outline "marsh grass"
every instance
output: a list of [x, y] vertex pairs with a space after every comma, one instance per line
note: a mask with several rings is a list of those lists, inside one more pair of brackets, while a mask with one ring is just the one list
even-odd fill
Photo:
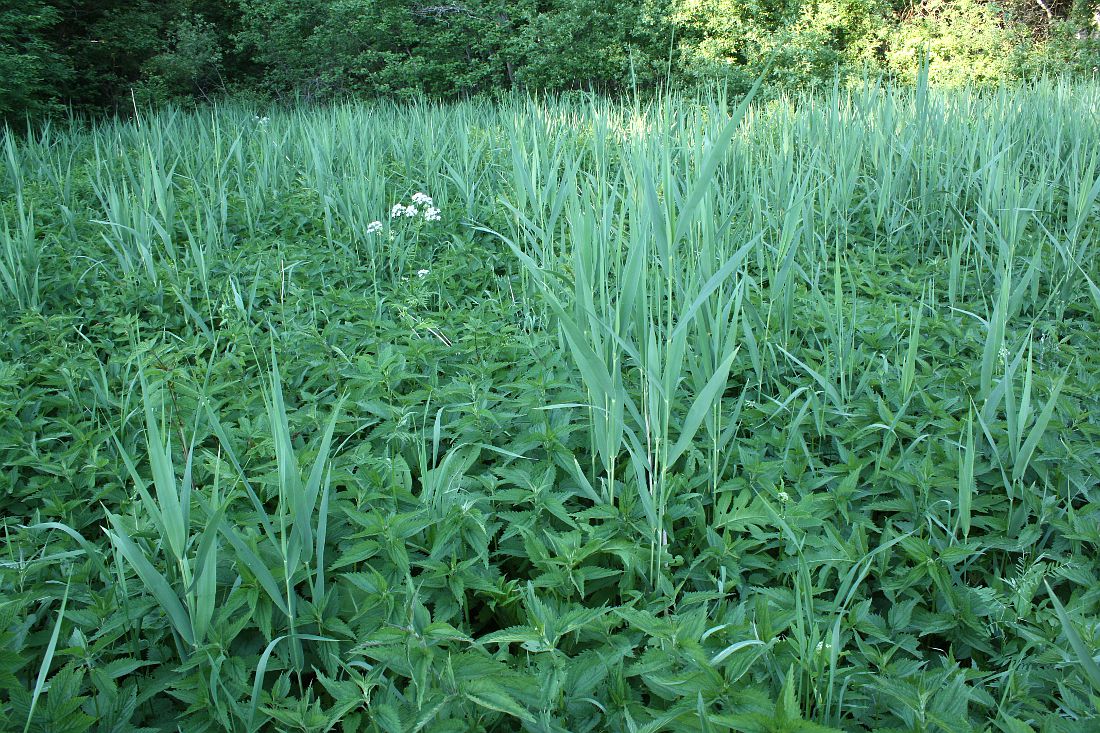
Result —
[[[1069, 731], [1096, 721], [1097, 535], [1100, 176], [1100, 87], [1056, 81], [981, 91], [896, 88], [867, 80], [813, 94], [616, 101], [588, 96], [254, 110], [231, 106], [5, 134], [0, 235], [0, 298], [10, 323], [0, 335], [0, 503], [6, 516], [0, 582], [0, 727], [31, 730], [302, 730], [777, 731], [782, 730]], [[440, 210], [440, 222], [387, 215], [425, 191]]]

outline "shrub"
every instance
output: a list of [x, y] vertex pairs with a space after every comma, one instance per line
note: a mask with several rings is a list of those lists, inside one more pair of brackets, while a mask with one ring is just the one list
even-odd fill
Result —
[[990, 83], [1017, 77], [1017, 55], [1031, 41], [1027, 27], [1016, 21], [998, 4], [981, 0], [926, 0], [902, 20], [890, 35], [886, 59], [887, 69], [901, 79], [912, 80], [917, 73], [922, 59], [927, 54], [930, 81], [947, 86]]
[[150, 59], [143, 67], [143, 79], [140, 86], [145, 100], [153, 102], [165, 101], [186, 97], [207, 97], [211, 91], [223, 85], [222, 63], [223, 53], [220, 47], [215, 26], [198, 15], [180, 17], [172, 28], [170, 45], [168, 49]]

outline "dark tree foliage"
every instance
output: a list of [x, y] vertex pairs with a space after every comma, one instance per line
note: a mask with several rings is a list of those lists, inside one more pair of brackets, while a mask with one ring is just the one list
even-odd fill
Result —
[[1060, 71], [1094, 74], [1100, 62], [1100, 27], [1096, 0], [634, 0], [43, 0], [0, 0], [0, 114], [10, 120], [64, 110], [115, 110], [167, 101], [185, 102], [232, 94], [313, 100], [353, 95], [460, 97], [511, 89], [550, 91], [581, 89], [614, 93], [719, 80], [735, 87], [748, 84], [772, 58], [768, 81], [775, 86], [801, 86], [867, 70], [906, 79], [927, 55], [936, 81], [965, 84]]
[[230, 54], [237, 13], [232, 4], [208, 0], [3, 0], [0, 4], [0, 113], [10, 117], [54, 109], [62, 105], [98, 109], [130, 103], [131, 93], [149, 88], [159, 90], [161, 97], [202, 96], [221, 89], [223, 61], [239, 61]]
[[58, 91], [73, 76], [70, 61], [50, 39], [61, 17], [58, 9], [45, 0], [5, 0], [0, 6], [0, 111], [7, 113], [37, 113], [49, 108], [55, 101]]

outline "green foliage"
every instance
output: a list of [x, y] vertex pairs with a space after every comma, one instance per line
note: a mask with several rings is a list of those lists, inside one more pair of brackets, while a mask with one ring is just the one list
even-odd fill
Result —
[[665, 65], [672, 26], [666, 17], [667, 6], [656, 0], [626, 4], [604, 0], [557, 0], [557, 2], [520, 5], [516, 20], [518, 30], [508, 41], [507, 49], [515, 59], [514, 83], [521, 87], [540, 90], [595, 89], [622, 91], [638, 85], [648, 89], [667, 74]]
[[817, 83], [830, 82], [839, 73], [843, 75], [881, 66], [881, 51], [893, 22], [889, 5], [875, 0], [826, 0], [804, 3], [744, 2], [737, 0], [685, 0], [676, 4], [676, 19], [686, 41], [681, 45], [682, 73], [690, 79], [724, 78], [743, 86], [765, 71], [765, 62], [771, 60], [767, 78], [769, 84], [787, 88], [800, 88]]
[[886, 56], [886, 67], [902, 77], [915, 78], [923, 62], [927, 62], [929, 76], [938, 82], [951, 86], [989, 83], [1010, 80], [1017, 75], [1018, 56], [1026, 56], [1031, 42], [1029, 29], [1023, 24], [1015, 21], [1007, 11], [995, 4], [976, 0], [928, 0], [915, 9], [912, 17], [903, 21], [891, 35]]
[[49, 40], [49, 35], [60, 20], [58, 9], [46, 0], [29, 0], [25, 2], [5, 2], [0, 8], [0, 118], [17, 119], [26, 113], [35, 114], [50, 111], [56, 100], [56, 90], [66, 82], [72, 73], [71, 63]]
[[30, 0], [0, 9], [0, 114], [8, 119], [61, 113], [67, 106], [80, 111], [133, 111], [135, 105], [238, 99], [329, 101], [350, 96], [455, 99], [519, 90], [556, 93], [580, 90], [651, 96], [664, 90], [721, 86], [740, 94], [764, 73], [764, 96], [871, 76], [910, 82], [926, 67], [933, 85], [991, 84], [1046, 74], [1093, 75], [1097, 67], [1096, 7], [1084, 1], [929, 0], [915, 4], [889, 0], [636, 0], [627, 4], [601, 0], [325, 0], [235, 0], [229, 3], [204, 0]]
[[213, 24], [198, 15], [182, 17], [171, 26], [169, 47], [142, 65], [142, 102], [161, 102], [173, 99], [200, 97], [208, 98], [211, 94], [224, 91], [223, 54], [216, 29]]
[[1100, 22], [1093, 17], [1071, 18], [1057, 20], [1052, 23], [1046, 36], [1034, 49], [1022, 54], [1019, 62], [1022, 75], [1032, 78], [1061, 73], [1075, 74], [1083, 76], [1094, 76], [1100, 73]]
[[1049, 81], [992, 90], [865, 84], [748, 100], [668, 95], [647, 104], [578, 94], [565, 98], [256, 109], [231, 105], [5, 135], [0, 208], [0, 549], [0, 729], [38, 731], [838, 731], [1077, 731], [1096, 727], [1098, 706], [1100, 399], [1100, 163], [1097, 83]]
[[409, 94], [424, 93], [450, 95], [489, 90], [504, 85], [508, 71], [502, 44], [504, 30], [510, 22], [505, 7], [494, 0], [464, 4], [445, 3], [416, 5], [388, 0], [379, 2], [303, 3], [296, 0], [242, 0], [242, 29], [235, 40], [263, 70], [267, 87], [280, 91], [298, 91], [312, 97], [352, 94]]

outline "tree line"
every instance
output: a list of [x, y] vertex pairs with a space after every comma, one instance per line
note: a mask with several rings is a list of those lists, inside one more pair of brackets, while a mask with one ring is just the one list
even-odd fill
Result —
[[946, 84], [994, 83], [1051, 72], [1094, 75], [1100, 65], [1100, 0], [0, 0], [0, 115], [10, 119], [76, 111], [111, 111], [135, 104], [200, 101], [231, 95], [264, 98], [326, 99], [350, 95], [460, 97], [513, 89], [553, 92], [578, 89], [612, 93], [720, 81], [735, 89], [749, 85], [771, 58], [766, 81], [775, 88], [806, 85], [867, 72], [905, 79], [926, 59], [934, 81]]

